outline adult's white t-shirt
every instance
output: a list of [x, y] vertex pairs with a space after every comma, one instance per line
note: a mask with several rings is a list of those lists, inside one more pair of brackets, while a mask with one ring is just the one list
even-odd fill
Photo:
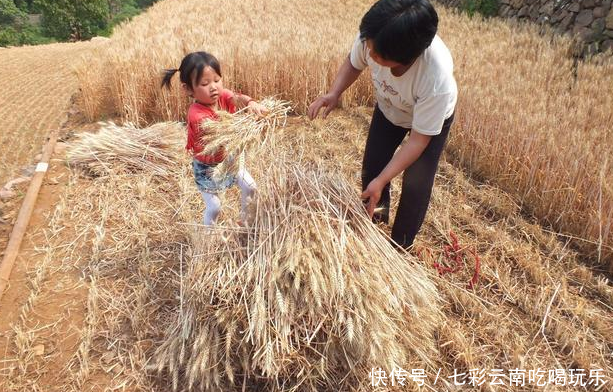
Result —
[[372, 79], [379, 108], [388, 120], [398, 126], [414, 130], [422, 134], [434, 136], [441, 132], [443, 122], [453, 114], [457, 100], [457, 85], [453, 75], [453, 62], [450, 52], [442, 40], [436, 35], [431, 44], [417, 59], [403, 75], [397, 77], [392, 74], [390, 68], [381, 66], [372, 59], [366, 42], [360, 41], [359, 33], [353, 44], [350, 55], [350, 60], [353, 67], [361, 71], [370, 66]]

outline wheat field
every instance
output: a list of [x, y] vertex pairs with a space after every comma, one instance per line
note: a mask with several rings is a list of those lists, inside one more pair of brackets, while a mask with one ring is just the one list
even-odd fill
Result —
[[516, 195], [526, 213], [537, 217], [547, 226], [575, 238], [573, 243], [581, 249], [598, 265], [613, 262], [613, 167], [611, 163], [613, 152], [613, 61], [611, 57], [575, 63], [571, 55], [572, 45], [568, 38], [547, 34], [540, 36], [535, 26], [517, 26], [499, 21], [472, 20], [455, 23], [453, 18], [445, 18], [443, 29], [450, 32], [447, 41], [454, 50], [458, 81], [462, 89], [455, 134], [450, 143], [452, 155], [471, 172]]
[[[441, 20], [439, 33], [453, 53], [459, 89], [456, 123], [451, 134], [450, 151], [457, 162], [474, 173], [515, 194], [522, 205], [522, 212], [534, 216], [553, 230], [565, 234], [596, 264], [607, 265], [613, 254], [613, 168], [606, 159], [612, 154], [613, 61], [607, 60], [581, 62], [575, 67], [570, 40], [530, 26], [516, 25], [506, 21], [472, 19], [437, 5]], [[371, 1], [308, 2], [262, 1], [227, 1], [222, 8], [213, 3], [203, 4], [195, 0], [159, 2], [148, 13], [116, 31], [113, 43], [96, 57], [101, 60], [97, 66], [90, 61], [79, 70], [84, 99], [84, 111], [93, 119], [111, 113], [140, 124], [163, 120], [181, 120], [187, 103], [176, 84], [171, 94], [159, 90], [157, 82], [162, 68], [176, 68], [185, 52], [206, 49], [219, 57], [228, 86], [255, 96], [274, 95], [292, 101], [300, 114], [316, 96], [326, 91], [340, 63], [347, 54], [358, 27], [360, 18]], [[344, 105], [371, 103], [371, 87], [366, 74], [344, 96]]]
[[[204, 49], [219, 58], [227, 87], [256, 96], [277, 96], [282, 99], [291, 100], [299, 111], [304, 111], [309, 102], [326, 88], [348, 50], [355, 35], [361, 14], [367, 10], [369, 2], [352, 0], [333, 2], [288, 2], [280, 0], [256, 1], [226, 1], [221, 8], [218, 4], [184, 0], [172, 2], [157, 2], [147, 13], [116, 29], [112, 44], [100, 51], [99, 63], [88, 61], [78, 71], [84, 102], [83, 108], [92, 120], [109, 113], [121, 115], [124, 119], [141, 125], [160, 120], [183, 120], [186, 102], [175, 77], [173, 90], [169, 94], [159, 88], [161, 72], [164, 68], [178, 68], [181, 60], [186, 53]], [[345, 95], [345, 103], [364, 103], [370, 100], [370, 86], [366, 77]]]
[[81, 43], [57, 44], [0, 49], [0, 84], [2, 88], [0, 95], [0, 187], [14, 176], [19, 175], [19, 169], [33, 162], [33, 158], [41, 151], [46, 138], [51, 130], [58, 129], [67, 118], [67, 113], [71, 106], [73, 96], [79, 89], [73, 66], [97, 44], [89, 42]]

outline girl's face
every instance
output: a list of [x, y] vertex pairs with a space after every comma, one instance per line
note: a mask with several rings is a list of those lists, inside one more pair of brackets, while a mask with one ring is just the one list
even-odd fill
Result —
[[203, 69], [201, 79], [196, 83], [195, 83], [191, 91], [192, 97], [198, 102], [205, 105], [215, 105], [217, 102], [222, 89], [222, 79], [209, 65]]

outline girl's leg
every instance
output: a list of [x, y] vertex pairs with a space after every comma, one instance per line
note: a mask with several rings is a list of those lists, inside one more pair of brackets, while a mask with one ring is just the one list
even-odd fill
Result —
[[203, 225], [208, 226], [214, 225], [217, 218], [219, 214], [221, 207], [221, 202], [219, 198], [216, 194], [204, 192], [201, 192], [205, 203], [205, 208], [203, 216]]
[[249, 201], [253, 196], [256, 189], [256, 185], [254, 180], [250, 174], [248, 173], [246, 169], [241, 169], [238, 173], [236, 178], [241, 194], [241, 205], [240, 220], [244, 222], [246, 218], [247, 208]]
[[[375, 177], [379, 175], [392, 158], [397, 148], [407, 134], [408, 130], [393, 124], [387, 119], [376, 105], [371, 122], [365, 148], [362, 167], [362, 190], [365, 190], [368, 185]], [[390, 184], [388, 183], [384, 188], [378, 206], [383, 208], [383, 210], [374, 214], [373, 220], [387, 223], [389, 219], [390, 193]]]
[[399, 245], [404, 248], [410, 247], [424, 220], [430, 199], [436, 171], [453, 119], [453, 115], [444, 123], [440, 134], [433, 137], [421, 156], [404, 172], [401, 195], [392, 231], [392, 239]]

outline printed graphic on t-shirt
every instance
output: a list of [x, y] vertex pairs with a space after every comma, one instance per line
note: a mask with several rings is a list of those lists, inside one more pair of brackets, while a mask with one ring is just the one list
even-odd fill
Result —
[[389, 86], [385, 80], [381, 81], [379, 81], [375, 79], [373, 79], [376, 84], [383, 90], [383, 93], [388, 93], [395, 96], [396, 95], [398, 95], [398, 92], [394, 90], [394, 89], [390, 84]]
[[390, 98], [386, 96], [381, 96], [381, 97], [383, 100], [384, 104], [388, 106], [389, 107], [393, 106], [393, 105]]
[[399, 109], [400, 111], [408, 114], [412, 114], [412, 105], [407, 101], [401, 97], [400, 96], [400, 101], [402, 105], [402, 107], [398, 107], [398, 111]]
[[[380, 81], [375, 78], [372, 79], [376, 89], [381, 102], [389, 107], [396, 107], [396, 109], [408, 114], [412, 113], [412, 105], [406, 100], [390, 85], [384, 80]], [[392, 101], [392, 97], [397, 100], [400, 105], [395, 105]]]

